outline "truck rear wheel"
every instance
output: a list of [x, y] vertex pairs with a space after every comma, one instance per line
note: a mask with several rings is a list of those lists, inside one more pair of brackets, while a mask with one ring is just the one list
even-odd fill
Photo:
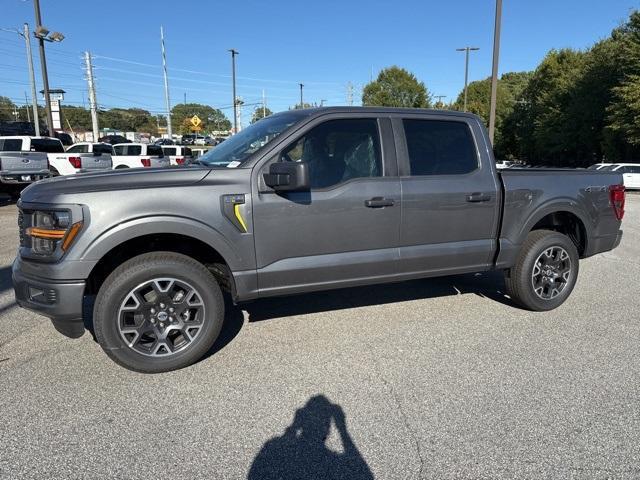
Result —
[[515, 266], [506, 272], [505, 279], [507, 292], [513, 300], [524, 308], [535, 311], [547, 311], [558, 307], [568, 298], [575, 285], [579, 269], [579, 256], [576, 246], [567, 236], [557, 232], [548, 230], [535, 230], [528, 235], [517, 259]]
[[212, 346], [219, 334], [224, 320], [224, 303], [221, 291], [215, 279], [204, 266], [190, 257], [170, 252], [155, 252], [137, 256], [124, 263], [111, 273], [100, 288], [94, 307], [94, 329], [97, 340], [106, 353], [117, 363], [131, 370], [148, 373], [165, 372], [185, 367], [199, 360]]

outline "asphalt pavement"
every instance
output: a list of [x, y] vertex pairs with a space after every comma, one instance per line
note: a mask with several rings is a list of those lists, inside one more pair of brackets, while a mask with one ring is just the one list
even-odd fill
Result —
[[259, 301], [229, 309], [223, 334], [213, 354], [190, 368], [166, 374], [146, 375], [129, 372], [110, 361], [88, 333], [75, 341], [59, 335], [47, 320], [15, 306], [9, 270], [17, 248], [16, 207], [0, 199], [0, 479], [126, 478], [147, 479], [337, 478], [354, 479], [473, 478], [640, 478], [640, 195], [628, 195], [623, 242], [617, 250], [582, 261], [578, 286], [563, 307], [548, 313], [531, 313], [514, 307], [503, 293], [503, 283], [499, 274], [465, 275]]

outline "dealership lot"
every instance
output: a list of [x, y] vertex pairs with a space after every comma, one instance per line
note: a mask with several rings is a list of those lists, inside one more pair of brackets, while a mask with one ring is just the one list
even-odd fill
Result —
[[[640, 195], [628, 195], [623, 242], [617, 250], [583, 261], [577, 288], [563, 307], [549, 313], [533, 313], [514, 308], [503, 294], [500, 274], [457, 276], [259, 301], [229, 310], [225, 330], [212, 355], [190, 368], [168, 374], [144, 375], [124, 370], [108, 359], [88, 333], [77, 341], [61, 337], [46, 319], [15, 307], [9, 270], [17, 245], [16, 206], [0, 199], [0, 382], [3, 423], [0, 432], [0, 478], [260, 478], [285, 466], [302, 478], [325, 477], [328, 470], [357, 478], [429, 478], [440, 477], [483, 478], [624, 478], [640, 476], [640, 371], [638, 299], [640, 295]], [[340, 406], [346, 418], [346, 432], [337, 427], [336, 408], [327, 408], [326, 400]], [[333, 418], [326, 445], [310, 440], [324, 437], [323, 422]], [[302, 429], [302, 435], [291, 434], [290, 426]]]

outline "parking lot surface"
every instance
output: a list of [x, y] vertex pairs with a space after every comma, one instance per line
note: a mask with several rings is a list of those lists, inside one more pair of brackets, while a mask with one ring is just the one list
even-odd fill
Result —
[[516, 309], [504, 295], [500, 274], [465, 275], [259, 301], [228, 310], [225, 328], [213, 354], [190, 368], [168, 374], [146, 375], [129, 372], [110, 361], [88, 333], [75, 341], [59, 335], [47, 320], [15, 306], [9, 271], [17, 246], [16, 206], [0, 199], [0, 394], [2, 425], [0, 429], [0, 478], [135, 478], [139, 479], [314, 478], [640, 478], [640, 195], [628, 195], [623, 242], [617, 250], [583, 261], [577, 287], [568, 301], [554, 312], [534, 313]]

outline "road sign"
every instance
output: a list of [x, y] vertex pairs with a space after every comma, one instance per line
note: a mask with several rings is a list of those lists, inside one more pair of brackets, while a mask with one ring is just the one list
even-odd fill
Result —
[[202, 130], [203, 129], [199, 126], [192, 126], [191, 129], [191, 131], [198, 132]]
[[200, 118], [196, 115], [194, 115], [190, 120], [191, 125], [194, 127], [200, 127], [200, 126], [202, 122]]

